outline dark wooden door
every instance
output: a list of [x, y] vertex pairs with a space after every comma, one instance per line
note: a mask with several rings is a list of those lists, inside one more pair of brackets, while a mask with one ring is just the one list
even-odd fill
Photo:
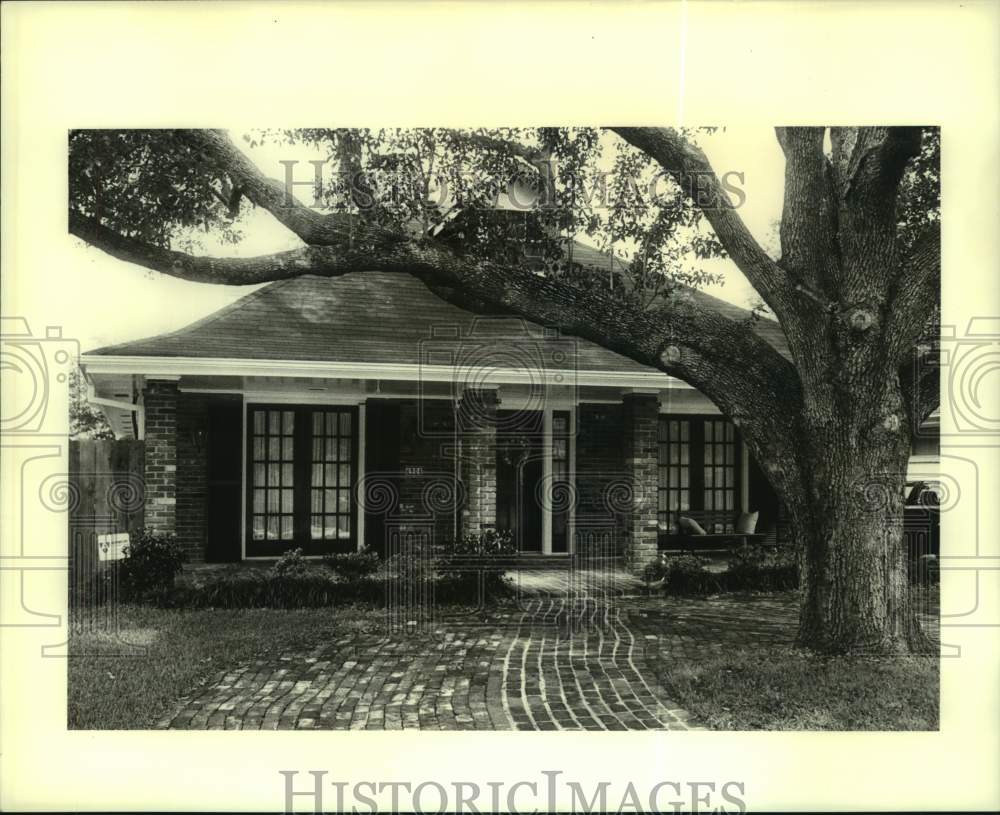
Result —
[[[387, 542], [386, 519], [386, 508], [378, 506], [386, 488], [398, 497], [400, 488], [400, 403], [396, 401], [370, 399], [366, 406], [366, 468], [373, 494], [365, 504], [379, 511], [367, 511], [365, 517], [365, 543], [368, 548], [385, 556]], [[393, 502], [389, 501], [386, 505], [391, 512]]]
[[540, 483], [543, 475], [543, 453], [542, 438], [536, 434], [519, 434], [500, 432], [497, 442], [497, 530], [510, 530], [514, 537], [514, 542], [520, 552], [542, 552], [542, 508], [538, 499]]

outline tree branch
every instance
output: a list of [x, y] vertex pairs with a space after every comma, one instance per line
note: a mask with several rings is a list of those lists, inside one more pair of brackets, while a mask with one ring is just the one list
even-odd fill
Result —
[[935, 222], [916, 241], [906, 259], [902, 262], [894, 292], [889, 295], [889, 314], [885, 337], [891, 359], [902, 359], [926, 330], [927, 325], [940, 301], [941, 263], [940, 224]]
[[737, 212], [720, 180], [715, 173], [703, 151], [690, 143], [676, 130], [668, 128], [611, 128], [618, 135], [656, 160], [703, 212], [726, 251], [764, 300], [780, 318], [784, 312], [789, 285], [784, 272], [764, 251], [753, 237]]
[[786, 158], [783, 209], [780, 228], [782, 253], [780, 265], [792, 273], [812, 292], [823, 291], [827, 302], [836, 299], [836, 285], [840, 279], [839, 249], [837, 242], [837, 208], [830, 165], [823, 151], [825, 127], [798, 128], [776, 128], [776, 136]]
[[408, 240], [390, 245], [313, 246], [265, 256], [244, 259], [199, 257], [154, 246], [119, 234], [92, 219], [70, 211], [69, 232], [113, 256], [184, 280], [232, 285], [247, 285], [311, 274], [329, 276], [368, 271], [406, 272], [419, 278], [444, 297], [467, 308], [516, 314], [525, 318], [598, 343], [636, 361], [682, 379], [702, 391], [738, 423], [756, 418], [787, 429], [793, 419], [799, 383], [793, 367], [770, 345], [754, 333], [750, 324], [737, 322], [687, 299], [675, 298], [657, 312], [628, 308], [607, 291], [581, 289], [520, 267], [471, 261], [432, 241]]
[[176, 135], [195, 150], [202, 159], [212, 162], [218, 169], [226, 171], [234, 181], [234, 185], [253, 203], [268, 211], [281, 223], [306, 243], [316, 246], [335, 245], [355, 240], [388, 243], [404, 240], [403, 236], [391, 230], [383, 228], [346, 213], [321, 214], [298, 201], [284, 183], [266, 177], [254, 163], [235, 146], [224, 130], [178, 130]]

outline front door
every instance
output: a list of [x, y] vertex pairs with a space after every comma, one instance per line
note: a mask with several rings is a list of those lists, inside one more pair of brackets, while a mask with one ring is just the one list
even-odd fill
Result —
[[[511, 531], [517, 550], [527, 552], [541, 552], [543, 515], [539, 497], [541, 492], [540, 487], [543, 474], [543, 440], [541, 435], [500, 429], [497, 440], [497, 529]], [[540, 415], [538, 422], [524, 421], [524, 425], [541, 427]], [[500, 428], [504, 427], [503, 417], [506, 411], [500, 411]], [[524, 418], [524, 411], [519, 411], [519, 417]]]

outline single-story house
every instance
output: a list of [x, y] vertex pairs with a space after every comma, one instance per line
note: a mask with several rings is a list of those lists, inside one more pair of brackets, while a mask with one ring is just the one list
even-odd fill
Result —
[[[732, 532], [739, 513], [759, 512], [756, 531], [775, 541], [782, 533], [782, 508], [736, 431], [707, 398], [687, 384], [582, 339], [567, 337], [521, 319], [475, 315], [438, 297], [417, 278], [403, 273], [358, 272], [335, 278], [308, 276], [272, 283], [180, 331], [87, 352], [80, 358], [95, 402], [103, 407], [117, 437], [145, 439], [145, 524], [177, 535], [193, 560], [222, 562], [271, 557], [300, 546], [309, 556], [369, 547], [382, 552], [409, 533], [441, 541], [491, 528], [511, 530], [520, 551], [557, 558], [597, 545], [645, 563], [678, 531], [679, 516], [694, 515], [711, 532]], [[701, 291], [681, 292], [739, 319], [748, 313]], [[779, 324], [763, 318], [754, 329], [787, 355]]]

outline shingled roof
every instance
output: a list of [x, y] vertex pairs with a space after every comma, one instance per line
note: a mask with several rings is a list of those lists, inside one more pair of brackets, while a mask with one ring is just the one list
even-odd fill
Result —
[[[93, 350], [88, 355], [101, 356], [310, 361], [381, 364], [426, 364], [427, 342], [434, 339], [528, 336], [549, 361], [566, 352], [566, 341], [536, 324], [514, 318], [483, 317], [458, 307], [436, 296], [418, 279], [406, 273], [360, 272], [332, 278], [307, 275], [266, 285], [213, 314], [175, 332]], [[653, 370], [587, 340], [573, 339], [577, 371], [649, 372]], [[747, 311], [690, 288], [676, 295], [692, 298], [735, 319], [749, 319]], [[787, 353], [781, 328], [774, 321], [758, 319], [755, 330], [783, 352]]]

